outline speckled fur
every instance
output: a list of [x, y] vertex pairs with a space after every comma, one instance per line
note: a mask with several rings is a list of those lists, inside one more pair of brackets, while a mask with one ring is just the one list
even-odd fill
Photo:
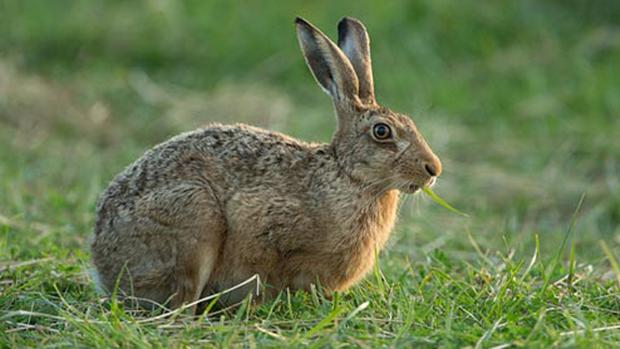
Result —
[[[399, 191], [413, 192], [421, 186], [431, 184], [441, 170], [441, 165], [409, 118], [380, 106], [374, 100], [367, 33], [359, 21], [347, 17], [339, 23], [339, 48], [317, 29], [303, 20], [297, 19], [298, 38], [310, 69], [321, 86], [332, 96], [338, 120], [338, 128], [330, 144], [304, 143], [282, 134], [244, 125], [213, 125], [177, 136], [151, 149], [114, 179], [98, 201], [92, 248], [93, 261], [103, 287], [111, 291], [117, 284], [123, 292], [175, 307], [233, 286], [257, 274], [272, 293], [285, 289], [309, 289], [312, 284], [319, 283], [327, 290], [344, 290], [359, 280], [372, 268], [375, 253], [384, 246], [394, 225]], [[371, 136], [372, 128], [378, 122], [389, 124], [394, 134], [393, 142], [379, 142]], [[247, 287], [222, 298], [224, 304], [236, 303], [250, 291]], [[428, 174], [423, 167], [429, 164], [435, 167], [435, 176]]]

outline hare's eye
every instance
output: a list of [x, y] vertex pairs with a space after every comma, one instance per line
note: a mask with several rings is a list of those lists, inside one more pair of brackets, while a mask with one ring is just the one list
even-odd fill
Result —
[[390, 128], [387, 124], [382, 123], [378, 123], [373, 126], [373, 136], [378, 140], [386, 140], [392, 137], [392, 132]]

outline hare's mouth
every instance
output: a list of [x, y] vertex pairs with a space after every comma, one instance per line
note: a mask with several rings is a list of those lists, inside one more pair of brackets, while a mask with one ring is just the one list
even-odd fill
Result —
[[405, 187], [401, 189], [404, 192], [410, 194], [412, 194], [416, 192], [420, 189], [420, 186], [414, 183], [412, 183], [405, 186]]
[[401, 190], [402, 191], [406, 193], [412, 194], [416, 192], [421, 189], [422, 186], [428, 187], [432, 187], [436, 182], [436, 177], [432, 177], [423, 185], [421, 185], [417, 183], [412, 183], [414, 182], [405, 185]]

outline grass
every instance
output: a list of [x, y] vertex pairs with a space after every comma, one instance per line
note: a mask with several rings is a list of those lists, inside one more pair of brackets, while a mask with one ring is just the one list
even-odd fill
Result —
[[[365, 3], [341, 1], [250, 3], [217, 1], [49, 2], [0, 1], [0, 347], [178, 347], [191, 346], [434, 347], [507, 348], [518, 347], [614, 347], [620, 340], [620, 30], [620, 5], [615, 1], [583, 1], [455, 2], [424, 0]], [[361, 284], [329, 300], [319, 293], [284, 293], [274, 302], [193, 319], [183, 312], [132, 313], [113, 301], [97, 295], [87, 273], [89, 265], [88, 239], [92, 229], [95, 200], [111, 178], [147, 149], [173, 135], [213, 121], [228, 122], [240, 121], [281, 131], [306, 140], [327, 141], [335, 125], [329, 101], [315, 85], [299, 53], [292, 23], [296, 15], [304, 16], [334, 38], [336, 21], [345, 14], [362, 18], [370, 30], [378, 97], [386, 106], [410, 114], [445, 165], [435, 192], [470, 217], [456, 215], [419, 194], [401, 205], [399, 222], [376, 268]]]
[[460, 211], [452, 206], [442, 198], [438, 195], [429, 187], [426, 186], [421, 189], [424, 194], [425, 194], [432, 200], [449, 211], [462, 216], [464, 217], [468, 217], [468, 215], [467, 214]]

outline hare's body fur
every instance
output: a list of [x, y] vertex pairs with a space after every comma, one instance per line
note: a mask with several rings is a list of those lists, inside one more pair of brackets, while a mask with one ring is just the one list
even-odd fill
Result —
[[[174, 293], [187, 295], [184, 300], [195, 298], [195, 293], [220, 291], [258, 274], [265, 283], [277, 289], [308, 289], [312, 283], [319, 282], [328, 289], [337, 290], [345, 288], [359, 279], [371, 267], [375, 252], [382, 248], [394, 224], [398, 195], [396, 189], [377, 193], [343, 174], [330, 145], [303, 143], [281, 134], [243, 125], [228, 126], [214, 125], [207, 128], [183, 134], [155, 147], [117, 176], [98, 203], [93, 252], [103, 286], [112, 289], [124, 266], [127, 277], [121, 277], [121, 289], [149, 290], [140, 294], [161, 303]], [[124, 260], [134, 254], [135, 259]]]

